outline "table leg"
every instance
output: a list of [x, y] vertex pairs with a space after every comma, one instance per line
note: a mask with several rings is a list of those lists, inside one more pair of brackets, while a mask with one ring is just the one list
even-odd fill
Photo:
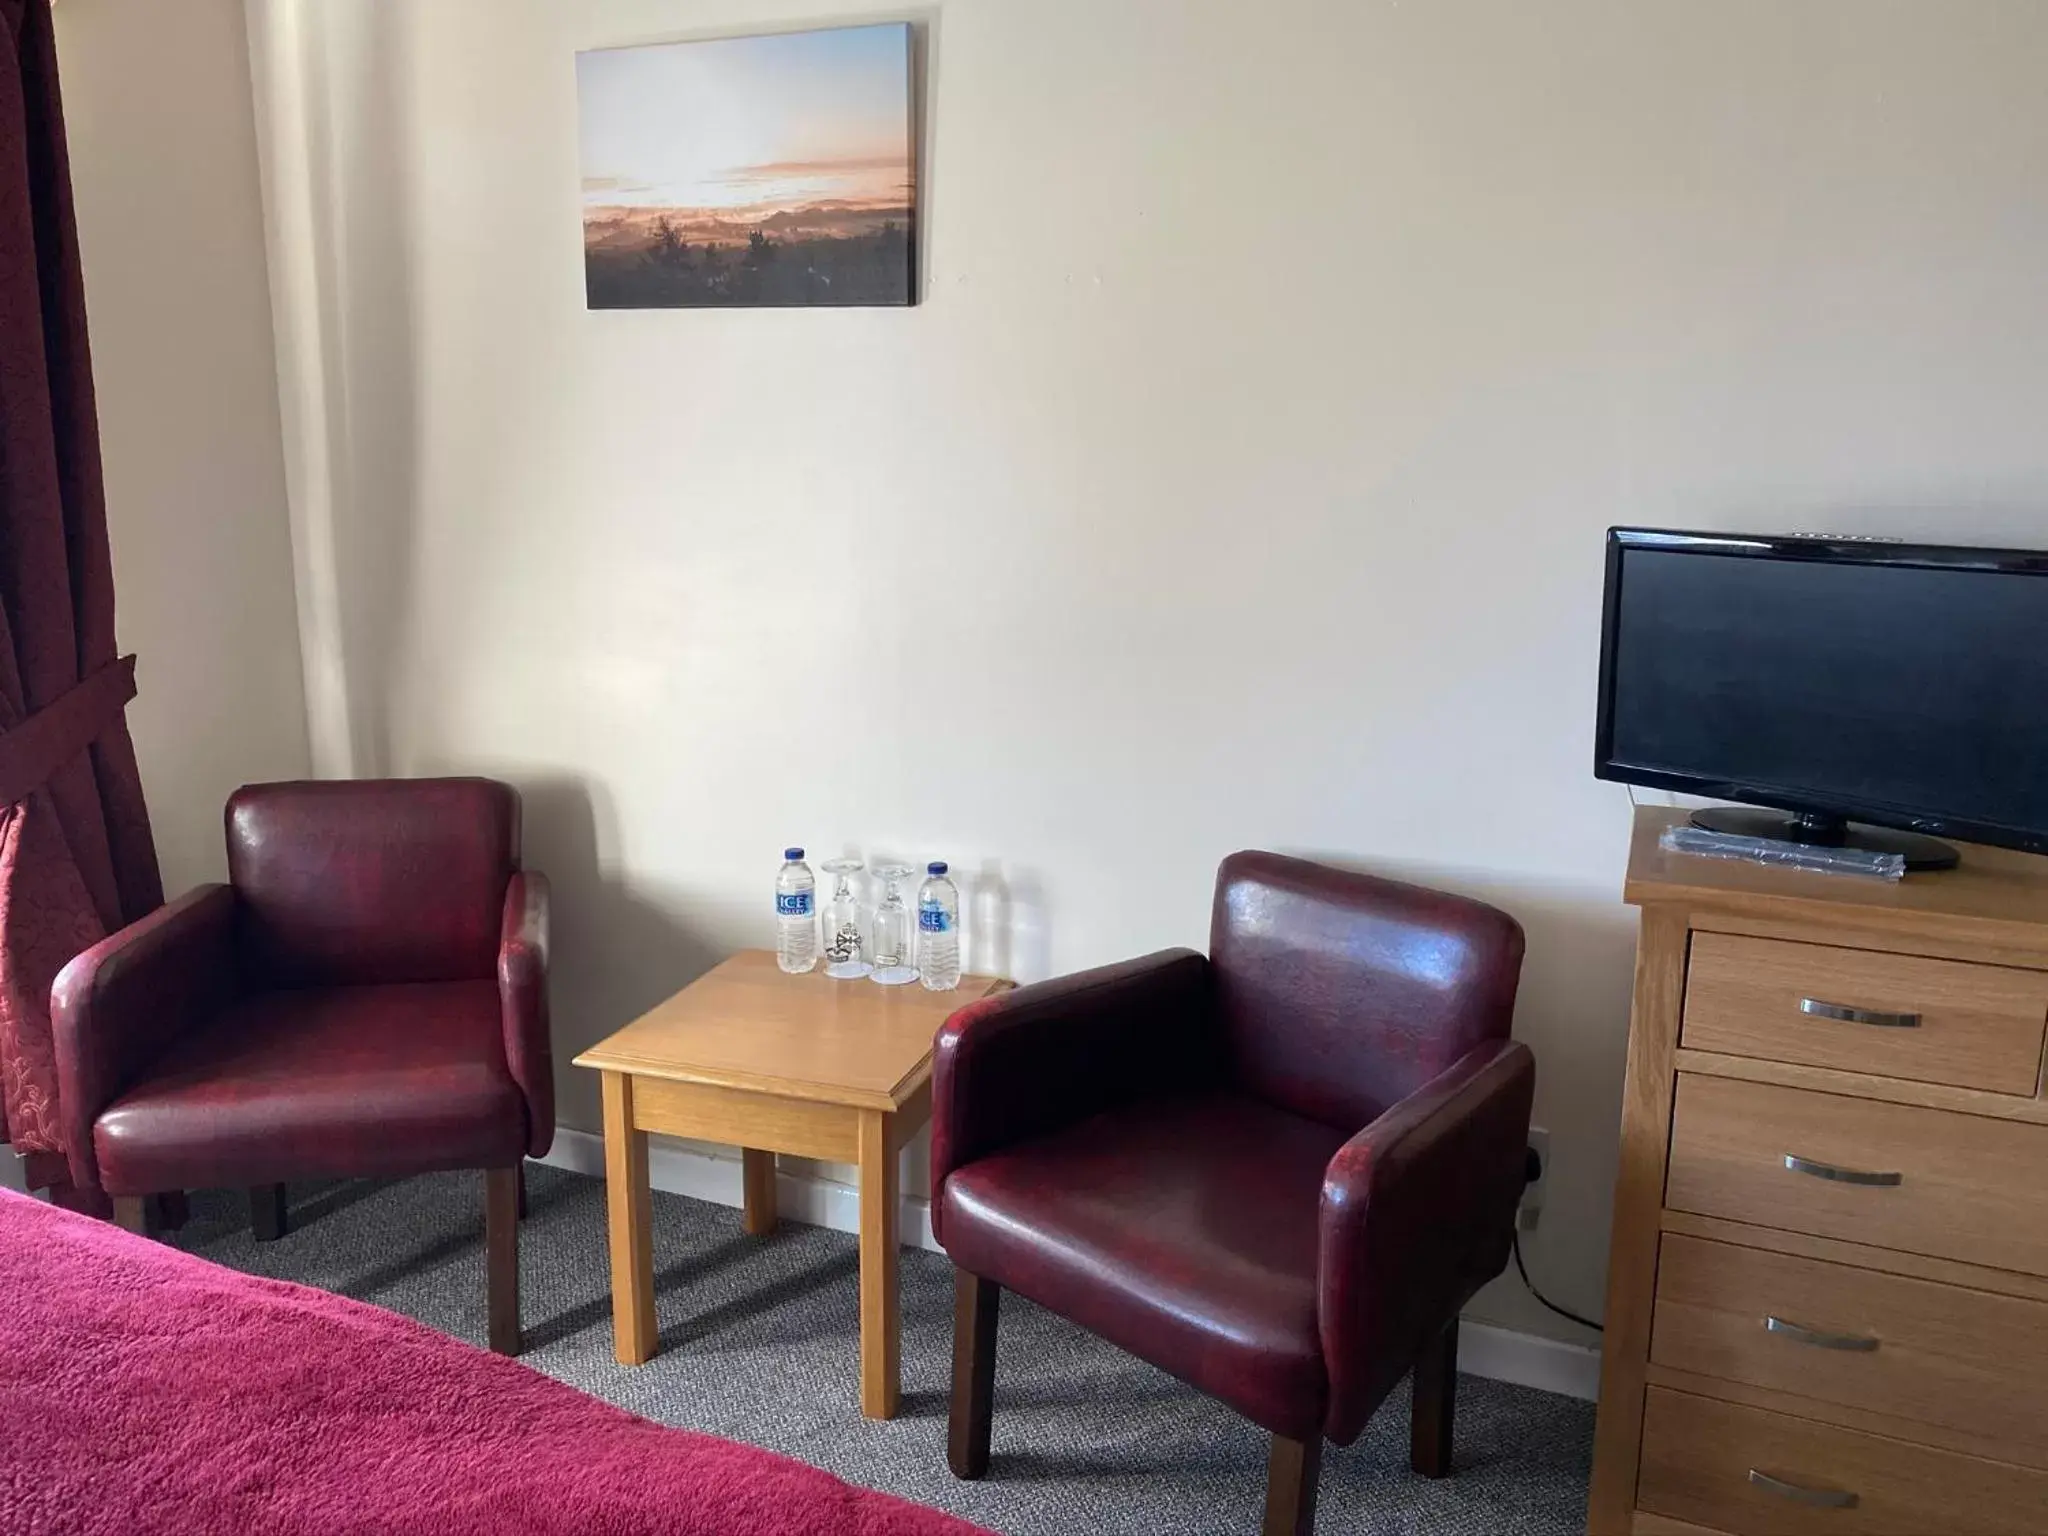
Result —
[[773, 1232], [777, 1224], [776, 1158], [774, 1152], [745, 1148], [742, 1152], [743, 1166], [743, 1228], [748, 1235], [765, 1236]]
[[900, 1395], [900, 1334], [898, 1308], [898, 1157], [891, 1138], [891, 1115], [880, 1111], [861, 1111], [857, 1136], [860, 1189], [859, 1274], [860, 1278], [861, 1407], [865, 1417], [883, 1419], [895, 1417]]
[[651, 1239], [651, 1196], [646, 1133], [634, 1125], [632, 1078], [623, 1072], [605, 1071], [602, 1076], [615, 1355], [620, 1364], [637, 1365], [652, 1357], [657, 1347]]

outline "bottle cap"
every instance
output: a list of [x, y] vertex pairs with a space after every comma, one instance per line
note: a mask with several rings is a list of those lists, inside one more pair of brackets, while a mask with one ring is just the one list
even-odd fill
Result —
[[928, 875], [936, 877], [947, 875], [948, 865], [943, 861], [931, 861], [927, 867]]
[[785, 860], [789, 862], [801, 861], [805, 855], [805, 850], [801, 847], [794, 846], [784, 849]]

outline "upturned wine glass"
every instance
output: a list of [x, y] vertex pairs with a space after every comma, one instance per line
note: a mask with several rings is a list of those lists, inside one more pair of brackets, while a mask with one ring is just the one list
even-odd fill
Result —
[[857, 979], [868, 976], [874, 968], [865, 957], [858, 902], [850, 879], [864, 868], [861, 859], [842, 857], [823, 861], [820, 868], [836, 878], [836, 885], [824, 909], [826, 976], [836, 979]]
[[875, 910], [869, 932], [869, 958], [874, 966], [869, 979], [883, 985], [903, 985], [917, 980], [918, 972], [912, 960], [910, 948], [911, 923], [909, 911], [897, 883], [914, 871], [908, 863], [889, 861], [875, 863], [870, 870], [882, 884], [883, 894]]

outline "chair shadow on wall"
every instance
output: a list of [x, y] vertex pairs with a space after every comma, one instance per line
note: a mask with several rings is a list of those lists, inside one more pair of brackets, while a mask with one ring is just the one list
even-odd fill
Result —
[[514, 778], [523, 800], [523, 862], [547, 875], [552, 889], [550, 995], [558, 1125], [597, 1134], [602, 1126], [597, 1075], [572, 1065], [576, 1056], [712, 968], [724, 955], [723, 946], [604, 865], [600, 848], [618, 848], [616, 815], [604, 786], [585, 778], [567, 775]]

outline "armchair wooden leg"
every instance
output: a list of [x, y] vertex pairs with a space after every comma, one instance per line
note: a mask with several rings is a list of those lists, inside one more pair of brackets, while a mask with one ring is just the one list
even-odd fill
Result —
[[1411, 1467], [1416, 1473], [1433, 1478], [1444, 1478], [1451, 1471], [1455, 1399], [1458, 1322], [1454, 1317], [1437, 1338], [1428, 1343], [1414, 1366], [1411, 1420]]
[[1000, 1291], [998, 1284], [955, 1268], [955, 1337], [947, 1454], [949, 1466], [958, 1479], [976, 1480], [984, 1476], [989, 1466], [992, 1425], [992, 1396]]
[[114, 1221], [129, 1232], [148, 1237], [157, 1236], [151, 1205], [151, 1197], [145, 1196], [112, 1196]]
[[526, 1220], [529, 1213], [526, 1168], [523, 1158], [517, 1169], [517, 1215], [520, 1222]]
[[485, 1169], [485, 1225], [486, 1233], [488, 1336], [490, 1350], [505, 1356], [518, 1356], [523, 1348], [520, 1310], [518, 1255], [518, 1186], [520, 1171], [517, 1167]]
[[1263, 1536], [1312, 1536], [1323, 1443], [1319, 1435], [1307, 1442], [1293, 1440], [1276, 1434], [1271, 1440]]
[[181, 1230], [188, 1222], [190, 1217], [190, 1207], [187, 1192], [183, 1190], [172, 1190], [152, 1197], [154, 1204], [153, 1217], [158, 1224], [157, 1231], [168, 1232]]
[[276, 1241], [285, 1235], [288, 1229], [287, 1198], [286, 1186], [281, 1182], [250, 1187], [249, 1192], [252, 1234], [257, 1242]]
[[[103, 1220], [114, 1219], [112, 1200], [103, 1191], [93, 1187], [82, 1188], [72, 1184], [67, 1177], [51, 1174], [38, 1162], [49, 1154], [31, 1154], [20, 1159], [22, 1172], [26, 1175], [27, 1188], [44, 1188], [50, 1203], [59, 1208]], [[11, 1155], [0, 1149], [0, 1161]]]

